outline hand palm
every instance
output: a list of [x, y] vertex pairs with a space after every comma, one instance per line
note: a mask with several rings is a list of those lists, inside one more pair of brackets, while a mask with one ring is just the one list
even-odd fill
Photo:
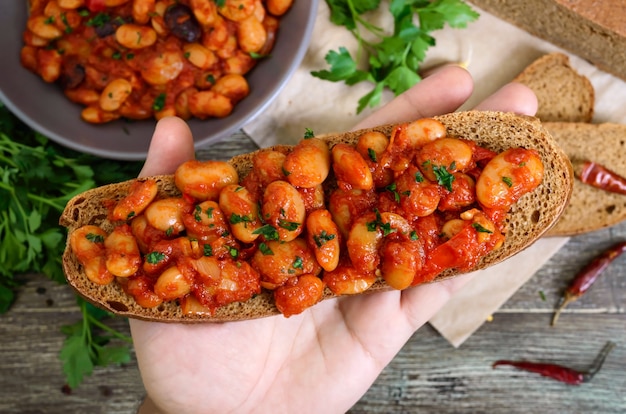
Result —
[[[131, 327], [142, 377], [149, 395], [162, 411], [176, 413], [245, 412], [345, 412], [357, 401], [417, 328], [424, 324], [468, 278], [462, 276], [450, 280], [409, 289], [326, 301], [297, 316], [286, 318], [281, 316], [233, 323], [188, 325], [150, 323], [131, 320]], [[428, 78], [357, 126], [363, 128], [378, 124], [393, 123], [454, 111], [469, 97], [472, 91], [472, 82], [468, 73], [458, 68], [447, 68]], [[193, 143], [189, 129], [181, 120], [170, 118], [158, 123], [142, 175], [170, 173], [182, 162], [193, 157]], [[537, 104], [532, 92], [520, 85], [511, 84], [485, 100], [477, 108], [534, 114]]]

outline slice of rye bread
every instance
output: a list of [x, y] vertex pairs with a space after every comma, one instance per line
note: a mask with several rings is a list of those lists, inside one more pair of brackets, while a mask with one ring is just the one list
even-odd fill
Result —
[[575, 69], [571, 67], [569, 57], [563, 53], [555, 52], [544, 55], [527, 66], [513, 81], [524, 84], [534, 91], [538, 100], [538, 109], [536, 115], [542, 122], [591, 122], [594, 113], [595, 93], [593, 86], [587, 77], [579, 74]]
[[[473, 140], [486, 147], [496, 151], [502, 151], [510, 147], [534, 148], [540, 153], [545, 169], [545, 175], [541, 185], [534, 191], [522, 197], [513, 207], [507, 220], [507, 236], [504, 245], [481, 260], [476, 269], [484, 268], [499, 262], [526, 248], [553, 226], [563, 211], [569, 199], [573, 183], [573, 173], [569, 160], [536, 118], [515, 115], [509, 113], [469, 111], [435, 117], [447, 127], [449, 136], [461, 137]], [[218, 309], [214, 315], [184, 315], [176, 301], [164, 303], [156, 308], [142, 308], [115, 283], [103, 286], [88, 281], [68, 244], [63, 257], [63, 266], [69, 283], [81, 295], [96, 305], [119, 315], [141, 319], [165, 322], [216, 322], [257, 318], [279, 314], [273, 302], [271, 293], [266, 291], [243, 303], [234, 303]], [[96, 224], [109, 232], [115, 224], [108, 221], [105, 201], [118, 200], [126, 194], [132, 181], [95, 188], [77, 196], [69, 202], [59, 221], [70, 231], [87, 224]], [[159, 176], [159, 197], [180, 195], [174, 184], [172, 176]], [[364, 130], [340, 134], [330, 134], [323, 137], [331, 145], [341, 142], [355, 143]], [[253, 153], [234, 157], [231, 161], [243, 178], [250, 170]], [[373, 292], [390, 289], [380, 278], [368, 292]], [[436, 280], [448, 278], [460, 273], [454, 269], [442, 273]], [[389, 134], [394, 126], [388, 125], [370, 129]], [[323, 299], [335, 297], [327, 288]]]
[[[587, 159], [602, 165], [619, 174], [626, 177], [626, 125], [613, 123], [594, 124], [558, 122], [556, 123], [544, 123], [544, 127], [548, 130], [571, 160], [574, 165], [578, 165], [582, 161]], [[557, 223], [549, 232], [549, 236], [570, 236], [593, 231], [612, 226], [626, 219], [626, 196], [605, 191], [575, 180], [574, 187], [570, 201], [563, 214]]]

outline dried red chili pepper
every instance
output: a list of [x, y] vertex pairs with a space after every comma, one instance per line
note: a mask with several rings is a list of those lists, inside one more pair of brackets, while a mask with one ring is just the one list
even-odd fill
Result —
[[601, 351], [592, 365], [587, 371], [580, 371], [564, 366], [556, 364], [524, 361], [498, 360], [491, 366], [494, 368], [501, 365], [506, 365], [515, 367], [527, 371], [536, 373], [570, 385], [578, 385], [590, 381], [601, 368], [608, 355], [614, 347], [616, 343], [609, 341]]
[[564, 293], [559, 305], [554, 314], [551, 325], [555, 325], [562, 310], [570, 303], [578, 299], [591, 287], [601, 274], [609, 265], [613, 261], [620, 255], [626, 251], [626, 241], [622, 241], [614, 245], [596, 257], [578, 273]]
[[576, 170], [576, 175], [581, 182], [603, 190], [626, 195], [626, 178], [621, 176], [615, 172], [597, 163], [589, 161], [585, 161], [580, 164]]

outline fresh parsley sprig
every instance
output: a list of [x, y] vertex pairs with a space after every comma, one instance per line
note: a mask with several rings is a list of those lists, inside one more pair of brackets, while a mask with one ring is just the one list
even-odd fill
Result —
[[[65, 229], [59, 226], [59, 218], [67, 202], [73, 196], [98, 185], [126, 180], [137, 175], [141, 167], [141, 163], [107, 160], [73, 151], [56, 144], [27, 126], [17, 118], [0, 101], [0, 314], [8, 311], [19, 289], [21, 274], [32, 273], [42, 274], [59, 283], [65, 283], [61, 262], [66, 236]], [[64, 362], [63, 368], [68, 384], [74, 389], [95, 366], [126, 361], [131, 352], [128, 346], [109, 346], [110, 339], [116, 337], [126, 341], [125, 336], [107, 326], [103, 320], [109, 314], [79, 301], [82, 320], [74, 325], [61, 327], [67, 337], [59, 356]], [[96, 332], [109, 332], [104, 337]]]
[[[326, 80], [336, 82], [344, 81], [348, 86], [365, 81], [374, 83], [373, 89], [358, 100], [357, 113], [361, 112], [367, 107], [375, 107], [380, 103], [384, 89], [388, 88], [397, 96], [419, 82], [421, 78], [418, 72], [428, 49], [437, 43], [431, 33], [444, 28], [446, 24], [453, 28], [465, 28], [469, 22], [476, 20], [479, 14], [461, 0], [389, 0], [389, 11], [393, 18], [393, 31], [387, 35], [384, 29], [366, 21], [366, 13], [376, 10], [381, 6], [381, 0], [326, 0], [331, 12], [330, 19], [334, 24], [347, 28], [359, 42], [357, 54], [366, 53], [368, 65], [365, 69], [358, 68], [357, 61], [344, 46], [335, 51], [329, 51], [325, 58], [331, 69], [310, 72], [313, 76]], [[365, 35], [368, 31], [375, 40], [371, 41]]]

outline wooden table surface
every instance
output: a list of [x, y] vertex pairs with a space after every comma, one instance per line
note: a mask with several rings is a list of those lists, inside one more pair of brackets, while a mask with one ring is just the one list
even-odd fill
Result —
[[[353, 408], [354, 413], [626, 413], [626, 255], [617, 259], [583, 298], [569, 306], [555, 327], [550, 326], [552, 313], [560, 295], [571, 279], [591, 258], [616, 241], [626, 239], [626, 223], [613, 228], [575, 237], [504, 305], [500, 310], [457, 350], [428, 325], [416, 332], [371, 388]], [[58, 285], [39, 275], [25, 275], [26, 281], [12, 309], [0, 317], [0, 414], [63, 413], [134, 413], [144, 392], [135, 360], [122, 367], [99, 368], [77, 389], [68, 394], [62, 391], [64, 380], [58, 355], [64, 336], [58, 328], [79, 321], [81, 315], [75, 303], [75, 296], [67, 285]], [[569, 386], [546, 378], [505, 367], [492, 370], [491, 365], [496, 359], [523, 359], [556, 362], [583, 370], [591, 364], [598, 352], [609, 339], [618, 344], [593, 382], [578, 386]], [[226, 159], [233, 155], [254, 150], [257, 146], [241, 133], [199, 152], [202, 158]], [[128, 323], [122, 319], [116, 319], [113, 326], [128, 333]]]

